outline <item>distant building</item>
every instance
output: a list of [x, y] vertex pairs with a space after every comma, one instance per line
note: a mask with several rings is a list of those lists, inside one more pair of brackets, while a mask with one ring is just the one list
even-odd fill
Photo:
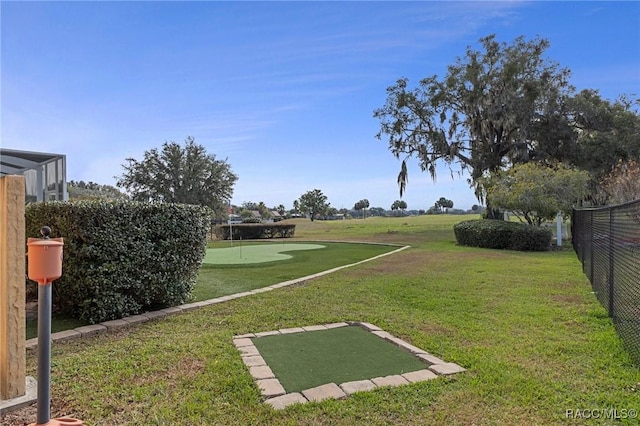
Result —
[[271, 215], [271, 219], [273, 222], [277, 222], [282, 220], [286, 218], [285, 217], [275, 210], [271, 210], [273, 211], [270, 211]]
[[66, 174], [66, 156], [67, 155], [6, 149], [0, 148], [0, 176], [11, 175], [23, 175], [25, 179], [25, 202], [61, 200], [68, 201]]

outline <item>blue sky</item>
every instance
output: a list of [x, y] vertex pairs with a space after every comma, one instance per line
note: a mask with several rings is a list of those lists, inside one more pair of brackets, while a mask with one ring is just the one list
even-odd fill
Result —
[[[305, 191], [320, 188], [332, 206], [350, 208], [363, 197], [374, 207], [388, 208], [399, 196], [396, 179], [400, 164], [387, 149], [387, 141], [374, 138], [379, 126], [372, 111], [385, 103], [385, 89], [403, 76], [413, 84], [425, 76], [444, 75], [449, 64], [485, 36], [494, 33], [500, 41], [510, 42], [521, 34], [530, 40], [538, 35], [551, 41], [546, 56], [572, 71], [571, 83], [578, 89], [598, 89], [603, 97], [613, 100], [620, 94], [640, 94], [640, 2], [212, 2], [1, 2], [1, 138], [2, 147], [67, 154], [68, 179], [114, 185], [127, 156], [141, 159], [145, 151], [171, 140], [181, 142], [189, 135], [219, 159], [227, 159], [238, 178], [232, 202], [263, 201], [269, 206], [283, 204], [288, 208]], [[435, 183], [412, 162], [405, 199], [410, 209], [426, 209], [442, 196], [454, 200], [454, 207], [467, 209], [477, 202], [464, 177], [452, 179], [446, 166], [439, 168]]]

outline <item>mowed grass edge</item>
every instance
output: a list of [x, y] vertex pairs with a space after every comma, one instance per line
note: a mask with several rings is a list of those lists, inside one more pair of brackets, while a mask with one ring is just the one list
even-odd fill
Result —
[[[324, 247], [311, 250], [292, 251], [286, 252], [292, 258], [268, 263], [217, 265], [205, 263], [201, 267], [193, 293], [194, 302], [252, 290], [287, 281], [315, 274], [335, 268], [359, 262], [398, 249], [396, 246], [349, 243], [323, 242]], [[277, 244], [285, 247], [288, 243], [284, 241], [276, 242], [271, 241], [267, 243], [253, 242], [248, 244]], [[231, 244], [229, 242], [209, 244], [211, 248], [219, 248]]]
[[[465, 248], [455, 245], [451, 225], [467, 217], [419, 217], [321, 223], [301, 223], [295, 239], [354, 239], [411, 244], [413, 248], [298, 285], [229, 302], [93, 338], [54, 344], [53, 352], [54, 366], [52, 378], [53, 414], [69, 414], [95, 425], [224, 424], [352, 425], [357, 424], [513, 424], [593, 424], [593, 420], [570, 418], [568, 410], [631, 410], [640, 408], [640, 371], [634, 367], [603, 308], [598, 304], [573, 252], [526, 253]], [[231, 340], [236, 334], [349, 320], [368, 321], [419, 347], [469, 370], [463, 374], [418, 384], [357, 394], [343, 401], [327, 401], [275, 411], [266, 406]], [[29, 374], [35, 375], [35, 353], [28, 353]], [[625, 418], [619, 424], [634, 424], [635, 419]]]
[[[354, 263], [396, 250], [397, 246], [374, 244], [322, 242], [323, 248], [313, 250], [318, 253], [308, 254], [308, 250], [286, 252], [292, 258], [267, 263], [218, 265], [204, 263], [201, 267], [189, 302], [197, 302], [252, 290], [264, 287], [293, 279], [300, 278], [338, 267]], [[267, 242], [255, 241], [219, 241], [208, 243], [209, 248], [246, 247], [253, 245], [275, 244], [284, 247], [291, 242], [283, 240], [268, 240]], [[55, 315], [52, 321], [52, 332], [64, 331], [88, 324], [80, 320], [62, 315]], [[37, 320], [27, 321], [26, 335], [28, 339], [37, 337]], [[301, 243], [297, 240], [294, 244]]]

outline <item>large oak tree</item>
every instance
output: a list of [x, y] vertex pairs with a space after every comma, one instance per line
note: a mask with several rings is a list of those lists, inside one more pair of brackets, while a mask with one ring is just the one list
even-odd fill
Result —
[[526, 161], [534, 125], [547, 108], [572, 90], [568, 82], [569, 70], [542, 56], [549, 45], [547, 40], [538, 38], [528, 41], [520, 36], [510, 45], [496, 41], [492, 34], [480, 40], [481, 52], [468, 46], [465, 57], [457, 58], [454, 64], [448, 66], [446, 75], [440, 80], [436, 75], [421, 80], [416, 88], [410, 89], [406, 78], [399, 79], [396, 84], [387, 89], [387, 99], [384, 106], [374, 111], [374, 116], [380, 120], [379, 139], [388, 138], [389, 149], [398, 158], [402, 157], [401, 170], [398, 176], [401, 196], [405, 189], [408, 180], [407, 159], [415, 157], [423, 171], [428, 171], [434, 180], [436, 176], [436, 165], [441, 162], [468, 172], [477, 197], [482, 201], [486, 195], [479, 179], [488, 173], [495, 172], [510, 164]]
[[117, 186], [126, 189], [134, 201], [161, 201], [165, 202], [201, 205], [211, 208], [217, 213], [222, 214], [231, 198], [237, 177], [226, 160], [219, 160], [212, 154], [208, 154], [203, 146], [196, 143], [194, 137], [187, 137], [183, 146], [173, 141], [163, 143], [161, 151], [155, 148], [145, 152], [143, 159], [139, 161], [133, 158], [127, 158], [123, 167], [125, 171], [117, 180]]
[[584, 90], [574, 96], [556, 103], [551, 110], [540, 118], [536, 124], [535, 139], [532, 143], [529, 156], [530, 160], [551, 164], [558, 161], [569, 164], [589, 172], [591, 176], [591, 202], [598, 204], [607, 200], [598, 198], [598, 183], [613, 170], [619, 161], [640, 161], [640, 116], [635, 108], [639, 105], [638, 100], [633, 101], [623, 95], [618, 99], [612, 102], [601, 98], [596, 90]]

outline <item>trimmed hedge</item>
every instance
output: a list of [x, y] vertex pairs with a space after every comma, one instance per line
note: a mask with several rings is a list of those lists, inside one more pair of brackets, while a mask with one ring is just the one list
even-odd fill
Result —
[[230, 239], [231, 232], [233, 232], [233, 240], [248, 239], [288, 238], [295, 236], [295, 224], [269, 223], [243, 223], [232, 225], [216, 225], [214, 231], [217, 238], [223, 240]]
[[524, 251], [544, 251], [549, 250], [552, 237], [552, 233], [550, 229], [513, 222], [498, 220], [484, 219], [482, 220], [474, 220], [464, 221], [454, 225], [454, 231], [458, 244], [468, 246], [498, 249], [504, 249]]
[[53, 283], [53, 303], [64, 312], [74, 317], [93, 323], [120, 318], [157, 308], [180, 305], [187, 300], [195, 283], [196, 277], [206, 251], [207, 236], [212, 212], [204, 207], [189, 205], [129, 202], [125, 201], [75, 201], [71, 202], [41, 202], [27, 205], [25, 211], [27, 237], [38, 237], [40, 228], [45, 225], [52, 228], [52, 237], [64, 237], [63, 276]]

